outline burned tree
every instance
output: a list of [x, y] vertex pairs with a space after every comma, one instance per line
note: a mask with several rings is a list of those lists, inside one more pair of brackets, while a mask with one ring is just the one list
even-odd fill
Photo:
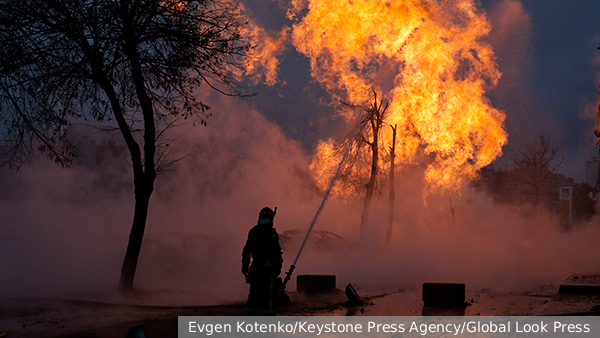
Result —
[[[363, 209], [361, 215], [361, 224], [360, 229], [363, 234], [367, 227], [371, 202], [376, 190], [381, 185], [381, 154], [384, 150], [381, 138], [388, 105], [378, 99], [377, 93], [373, 88], [368, 104], [360, 105], [342, 102], [345, 109], [352, 109], [354, 113], [354, 126], [342, 139], [335, 142], [333, 149], [338, 155], [347, 153], [346, 161], [340, 173], [337, 187], [348, 195], [363, 195]], [[367, 175], [369, 180], [365, 183]]]
[[552, 144], [545, 136], [541, 135], [526, 142], [524, 150], [520, 150], [512, 153], [511, 157], [512, 163], [512, 172], [509, 176], [509, 179], [517, 183], [524, 184], [531, 187], [534, 197], [534, 205], [539, 206], [541, 190], [547, 181], [558, 168], [568, 160], [559, 153], [561, 146]]
[[451, 215], [452, 225], [454, 228], [456, 225], [455, 216], [456, 208], [452, 203], [451, 197], [449, 195], [449, 203]]
[[366, 185], [366, 189], [361, 217], [361, 231], [365, 231], [368, 222], [370, 207], [374, 192], [379, 166], [379, 141], [381, 129], [383, 125], [385, 115], [388, 105], [383, 106], [383, 102], [377, 100], [377, 93], [373, 89], [373, 103], [365, 108], [359, 120], [356, 137], [370, 148], [371, 154], [371, 166], [369, 180]]
[[0, 40], [3, 46], [0, 52], [0, 118], [6, 127], [0, 131], [15, 145], [4, 163], [18, 167], [23, 162], [31, 159], [37, 148], [61, 165], [69, 166], [71, 157], [64, 132], [70, 123], [78, 120], [115, 121], [129, 151], [134, 177], [135, 206], [132, 226], [119, 284], [122, 290], [132, 289], [150, 201], [161, 156], [157, 151], [161, 134], [157, 130], [178, 118], [190, 118], [204, 125], [209, 107], [197, 97], [197, 88], [206, 85], [226, 95], [246, 95], [236, 81], [235, 70], [243, 66], [242, 59], [252, 47], [242, 38], [243, 25], [237, 5], [226, 0], [188, 1], [162, 0], [77, 0], [69, 1], [47, 0], [28, 0], [18, 1], [0, 0]]
[[394, 212], [395, 200], [395, 185], [394, 181], [395, 175], [395, 168], [396, 146], [397, 124], [393, 126], [390, 125], [392, 132], [392, 146], [389, 147], [390, 153], [389, 185], [388, 212], [388, 222], [386, 234], [386, 243], [388, 246], [391, 242], [391, 239], [393, 227]]

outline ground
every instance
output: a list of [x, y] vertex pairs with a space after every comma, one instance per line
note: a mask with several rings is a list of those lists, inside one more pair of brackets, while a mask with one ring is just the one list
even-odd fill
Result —
[[[126, 297], [109, 291], [72, 295], [62, 298], [9, 298], [0, 300], [0, 334], [5, 333], [6, 337], [67, 338], [81, 337], [96, 338], [124, 338], [131, 327], [144, 324], [148, 337], [177, 337], [177, 316], [232, 316], [245, 315], [245, 305], [243, 300], [233, 303], [216, 305], [196, 306], [201, 302], [194, 293], [178, 291], [158, 290], [140, 290]], [[454, 309], [442, 309], [424, 308], [421, 298], [421, 287], [411, 286], [400, 289], [374, 289], [362, 286], [355, 286], [364, 304], [350, 306], [343, 291], [339, 290], [326, 295], [306, 296], [293, 292], [289, 293], [293, 304], [280, 310], [278, 315], [341, 315], [400, 316], [444, 315], [489, 316], [507, 315], [518, 316], [541, 315], [600, 315], [600, 295], [566, 295], [558, 293], [558, 285], [541, 285], [534, 290], [522, 293], [499, 293], [488, 290], [467, 291], [465, 307]], [[594, 284], [593, 276], [570, 276], [566, 282]]]

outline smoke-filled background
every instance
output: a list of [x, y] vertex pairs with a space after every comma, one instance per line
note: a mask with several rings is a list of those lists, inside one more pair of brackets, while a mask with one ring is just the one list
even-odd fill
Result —
[[[247, 289], [240, 271], [241, 251], [248, 231], [255, 223], [260, 209], [265, 206], [278, 207], [275, 225], [279, 233], [299, 229], [284, 246], [284, 270], [293, 262], [299, 244], [325, 193], [312, 165], [322, 143], [345, 133], [349, 123], [336, 109], [336, 99], [361, 94], [340, 85], [345, 77], [321, 66], [344, 66], [331, 51], [302, 49], [299, 40], [306, 20], [321, 1], [293, 1], [260, 0], [244, 2], [244, 9], [255, 27], [257, 49], [264, 77], [252, 77], [245, 84], [258, 94], [248, 102], [205, 91], [200, 93], [214, 112], [206, 127], [183, 125], [171, 131], [174, 165], [157, 178], [135, 283], [138, 288], [195, 291], [200, 303], [244, 300]], [[600, 267], [597, 258], [598, 221], [578, 225], [568, 234], [559, 229], [557, 215], [524, 213], [519, 206], [496, 205], [486, 194], [462, 184], [428, 192], [428, 167], [414, 152], [407, 152], [405, 165], [396, 176], [396, 209], [391, 247], [382, 246], [387, 214], [385, 193], [372, 205], [368, 242], [360, 239], [361, 196], [332, 196], [314, 228], [339, 235], [312, 242], [298, 262], [295, 274], [337, 274], [339, 286], [349, 282], [369, 287], [403, 287], [429, 281], [465, 282], [469, 287], [518, 292], [561, 280], [573, 273], [597, 273]], [[480, 3], [464, 1], [466, 14], [482, 26], [474, 38], [463, 42], [486, 56], [491, 64], [460, 68], [464, 78], [481, 84], [480, 96], [468, 96], [481, 102], [494, 125], [487, 124], [499, 137], [481, 163], [483, 144], [475, 144], [470, 157], [455, 166], [464, 171], [453, 178], [464, 183], [472, 171], [492, 161], [496, 167], [509, 164], [505, 154], [520, 148], [531, 135], [542, 134], [561, 144], [571, 160], [560, 172], [583, 181], [585, 160], [596, 153], [592, 131], [595, 125], [598, 31], [591, 27], [600, 6], [592, 2], [491, 0]], [[41, 159], [15, 173], [3, 168], [0, 183], [0, 272], [0, 298], [25, 295], [53, 295], [116, 288], [133, 214], [132, 179], [124, 146], [120, 138], [77, 123], [70, 132], [79, 154], [73, 169], [63, 170]], [[356, 86], [374, 85], [390, 94], [384, 98], [398, 104], [398, 121], [411, 120], [402, 114], [400, 89], [411, 88], [404, 78], [394, 78], [397, 55], [380, 54], [363, 64], [351, 58], [347, 61]], [[430, 11], [435, 24], [441, 27], [465, 13], [446, 13], [447, 2], [391, 1], [399, 7], [429, 3], [419, 10]], [[471, 77], [480, 67], [487, 72], [481, 80]], [[453, 225], [447, 197], [457, 209]], [[390, 67], [392, 74], [378, 82], [387, 71], [378, 67]], [[466, 142], [457, 135], [455, 146]], [[488, 131], [481, 132], [483, 140], [490, 137]], [[455, 116], [457, 111], [449, 110], [447, 116]], [[394, 23], [393, 17], [382, 21]]]

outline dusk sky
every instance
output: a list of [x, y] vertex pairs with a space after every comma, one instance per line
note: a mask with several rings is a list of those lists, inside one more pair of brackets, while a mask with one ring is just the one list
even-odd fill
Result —
[[[493, 27], [487, 39], [494, 49], [497, 64], [502, 76], [496, 88], [488, 93], [494, 107], [506, 113], [505, 128], [508, 133], [508, 144], [503, 148], [504, 156], [493, 163], [496, 168], [508, 165], [511, 150], [517, 149], [528, 139], [539, 134], [547, 135], [555, 144], [563, 144], [562, 153], [570, 158], [570, 162], [562, 166], [558, 171], [579, 181], [585, 181], [585, 161], [598, 154], [593, 133], [598, 96], [597, 88], [600, 71], [599, 61], [600, 53], [597, 49], [600, 36], [596, 20], [600, 12], [600, 1], [537, 0], [485, 0], [480, 3]], [[275, 86], [258, 85], [250, 88], [258, 94], [250, 102], [269, 119], [275, 121], [289, 137], [302, 142], [308, 153], [313, 152], [318, 140], [334, 136], [344, 128], [340, 120], [331, 121], [334, 109], [326, 105], [332, 100], [331, 95], [311, 78], [308, 58], [295, 51], [291, 45], [280, 58], [279, 81]], [[290, 26], [294, 23], [286, 18], [287, 2], [272, 0], [244, 1], [252, 18], [269, 32], [275, 32], [286, 26]]]

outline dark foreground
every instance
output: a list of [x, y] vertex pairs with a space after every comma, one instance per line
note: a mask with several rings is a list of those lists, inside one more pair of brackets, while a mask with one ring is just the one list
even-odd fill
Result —
[[[241, 302], [208, 306], [195, 306], [179, 296], [171, 299], [182, 299], [171, 303], [157, 304], [156, 299], [169, 299], [169, 290], [139, 292], [132, 297], [118, 301], [114, 298], [106, 297], [110, 302], [86, 299], [46, 298], [12, 298], [0, 300], [0, 335], [6, 332], [6, 337], [67, 338], [81, 337], [96, 338], [125, 338], [130, 327], [144, 325], [149, 338], [177, 337], [177, 316], [245, 316], [245, 304]], [[419, 287], [390, 290], [369, 290], [365, 288], [356, 288], [364, 303], [357, 306], [350, 306], [341, 289], [331, 294], [311, 297], [290, 293], [293, 304], [280, 310], [279, 315], [372, 315], [400, 316], [445, 315], [490, 316], [505, 315], [518, 316], [541, 315], [600, 315], [600, 295], [559, 295], [557, 286], [540, 286], [536, 290], [518, 294], [495, 293], [488, 290], [467, 293], [465, 306], [461, 308], [445, 309], [424, 308]]]

